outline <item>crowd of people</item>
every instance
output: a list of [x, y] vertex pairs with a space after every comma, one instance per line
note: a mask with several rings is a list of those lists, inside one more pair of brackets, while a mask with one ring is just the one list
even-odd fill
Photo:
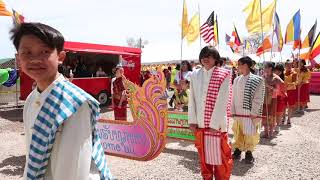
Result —
[[[195, 145], [199, 153], [201, 173], [204, 179], [230, 179], [233, 162], [241, 158], [241, 153], [245, 151], [245, 162], [250, 164], [254, 162], [253, 152], [259, 141], [261, 123], [264, 129], [264, 138], [272, 138], [283, 124], [291, 125], [291, 118], [294, 112], [300, 113], [307, 109], [310, 100], [309, 91], [309, 82], [311, 74], [304, 60], [288, 60], [285, 64], [268, 62], [264, 64], [263, 70], [255, 70], [254, 63], [250, 57], [242, 57], [237, 62], [237, 66], [231, 66], [227, 59], [221, 58], [219, 53], [213, 46], [206, 46], [200, 51], [198, 65], [184, 61], [173, 69], [168, 68], [166, 72], [167, 88], [174, 91], [173, 100], [174, 106], [177, 110], [188, 111], [188, 118], [189, 128], [195, 133]], [[24, 23], [20, 26], [16, 26], [11, 30], [13, 43], [17, 51], [16, 56], [22, 71], [35, 80], [37, 86], [31, 93], [26, 100], [23, 112], [23, 117], [25, 128], [26, 148], [26, 162], [23, 179], [89, 179], [91, 160], [92, 158], [100, 173], [101, 179], [113, 179], [107, 164], [97, 131], [97, 123], [99, 115], [99, 104], [95, 99], [78, 87], [74, 85], [58, 72], [58, 65], [66, 57], [66, 53], [63, 49], [64, 38], [58, 30], [41, 23]], [[113, 106], [116, 110], [115, 115], [122, 120], [126, 120], [127, 95], [124, 80], [125, 80], [123, 67], [115, 67], [115, 77], [112, 81]], [[232, 149], [228, 142], [228, 126], [230, 117], [234, 119], [232, 127], [234, 133], [232, 146], [234, 150], [232, 155]]]
[[[162, 67], [163, 73], [165, 74], [167, 82], [167, 90], [173, 92], [168, 103], [174, 110], [188, 112], [188, 118], [190, 129], [194, 131], [196, 138], [195, 144], [199, 153], [201, 165], [201, 173], [205, 179], [210, 179], [214, 176], [218, 179], [229, 179], [232, 166], [232, 161], [239, 160], [242, 152], [245, 152], [245, 162], [251, 165], [254, 161], [253, 152], [261, 137], [269, 139], [273, 138], [280, 130], [282, 125], [291, 126], [291, 119], [294, 113], [303, 113], [307, 108], [310, 101], [309, 88], [309, 83], [311, 76], [311, 72], [307, 66], [305, 60], [289, 59], [284, 63], [280, 63], [266, 62], [259, 66], [248, 56], [240, 58], [235, 64], [226, 58], [220, 57], [219, 52], [212, 47], [207, 46], [200, 52], [198, 64], [193, 62], [183, 61], [172, 69], [171, 65], [167, 66], [163, 65], [154, 67], [158, 70]], [[231, 155], [231, 148], [228, 144], [227, 137], [229, 117], [233, 119], [232, 129], [234, 134], [232, 142], [233, 153]], [[147, 78], [152, 77], [151, 72]], [[259, 132], [263, 129], [262, 133]]]

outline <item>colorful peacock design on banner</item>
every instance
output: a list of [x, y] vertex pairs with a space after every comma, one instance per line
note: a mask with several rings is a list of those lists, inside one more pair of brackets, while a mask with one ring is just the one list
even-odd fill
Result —
[[127, 80], [125, 82], [129, 96], [129, 105], [134, 121], [132, 122], [127, 122], [101, 119], [99, 125], [99, 134], [102, 140], [102, 144], [106, 153], [111, 155], [143, 161], [150, 160], [158, 156], [164, 147], [167, 131], [167, 99], [162, 98], [166, 87], [166, 81], [163, 73], [158, 72], [145, 82], [142, 87], [141, 87]]

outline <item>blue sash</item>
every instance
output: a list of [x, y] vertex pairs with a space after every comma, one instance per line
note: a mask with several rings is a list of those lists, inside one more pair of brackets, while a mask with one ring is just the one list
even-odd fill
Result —
[[55, 84], [45, 101], [35, 121], [32, 136], [28, 158], [27, 173], [27, 179], [34, 180], [43, 179], [46, 171], [55, 139], [55, 136], [58, 129], [63, 123], [65, 121], [80, 108], [83, 103], [87, 102], [91, 110], [91, 120], [93, 131], [93, 148], [92, 157], [96, 165], [100, 172], [100, 176], [102, 180], [107, 179], [113, 179], [110, 171], [107, 166], [106, 158], [97, 132], [97, 121], [99, 117], [99, 104], [95, 99], [78, 87], [66, 80], [55, 82]]

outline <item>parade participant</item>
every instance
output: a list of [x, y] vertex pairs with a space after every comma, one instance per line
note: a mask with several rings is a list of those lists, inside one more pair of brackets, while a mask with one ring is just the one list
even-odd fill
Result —
[[119, 120], [126, 121], [127, 119], [127, 106], [128, 102], [127, 98], [126, 89], [124, 85], [124, 69], [121, 67], [117, 67], [116, 70], [116, 76], [113, 81], [112, 84], [112, 104], [114, 111], [114, 116], [115, 120]]
[[[174, 89], [178, 91], [181, 91], [181, 87], [180, 82], [182, 80], [186, 80], [184, 79], [190, 78], [190, 77], [192, 73], [192, 69], [191, 64], [187, 61], [183, 61], [181, 62], [180, 71], [177, 72], [175, 77], [174, 80]], [[174, 93], [169, 102], [170, 107], [171, 106], [173, 106], [173, 103], [175, 98], [175, 94]]]
[[264, 103], [263, 114], [267, 118], [263, 118], [262, 124], [264, 127], [265, 138], [272, 138], [273, 136], [273, 131], [276, 124], [277, 101], [277, 90], [278, 84], [283, 83], [283, 82], [280, 78], [280, 77], [275, 74], [274, 73], [274, 67], [275, 67], [274, 63], [270, 62], [266, 62], [264, 67], [265, 83], [266, 90], [265, 95], [265, 99]]
[[64, 43], [64, 39], [60, 32], [49, 26], [39, 23], [24, 23], [11, 30], [11, 38], [17, 51], [16, 58], [19, 63], [21, 70], [34, 80], [37, 84], [35, 88], [28, 97], [25, 103], [23, 114], [26, 142], [26, 164], [23, 179], [40, 179], [63, 180], [75, 179], [80, 180], [88, 180], [90, 171], [91, 159], [93, 159], [101, 173], [101, 179], [111, 179], [111, 175], [106, 163], [106, 159], [98, 136], [96, 123], [99, 116], [99, 104], [95, 99], [85, 92], [65, 79], [62, 75], [58, 73], [58, 64], [65, 59], [66, 53], [63, 49]]
[[187, 61], [182, 61], [181, 64], [181, 70], [178, 72], [177, 73], [174, 80], [174, 84], [177, 86], [181, 85], [180, 84], [180, 80], [184, 80], [188, 78], [190, 78], [190, 77], [192, 73], [192, 69], [191, 64]]
[[171, 75], [171, 84], [173, 88], [174, 85], [174, 81], [177, 74], [180, 70], [180, 64], [176, 64], [175, 68], [172, 70]]
[[190, 79], [185, 79], [187, 80], [182, 80], [180, 81], [181, 89], [179, 90], [175, 89], [174, 92], [175, 97], [174, 101], [175, 107], [177, 110], [187, 112], [188, 110], [188, 100], [190, 92], [189, 87], [189, 83]]
[[310, 102], [309, 82], [311, 78], [311, 73], [309, 69], [305, 67], [306, 64], [305, 60], [301, 60], [299, 63], [300, 67], [298, 77], [298, 88], [300, 89], [299, 92], [299, 103], [300, 107], [298, 107], [302, 110], [305, 110], [307, 106], [307, 103]]
[[287, 93], [287, 106], [288, 112], [287, 125], [291, 126], [291, 120], [292, 114], [296, 108], [297, 94], [296, 88], [297, 80], [297, 74], [292, 68], [292, 63], [289, 61], [291, 60], [287, 60], [285, 64], [285, 71], [284, 76], [285, 74], [285, 79], [284, 81]]
[[[299, 65], [299, 61], [296, 59], [294, 59], [292, 64], [293, 68], [294, 69], [292, 69], [295, 74], [297, 74], [297, 83], [298, 83], [298, 76], [300, 72]], [[295, 111], [298, 111], [299, 106], [298, 103], [299, 105], [298, 98], [299, 94], [298, 90], [299, 92], [298, 84], [296, 86], [295, 94], [296, 92], [296, 100]]]
[[[280, 131], [280, 127], [281, 123], [282, 125], [284, 124], [285, 112], [287, 105], [287, 95], [286, 88], [284, 82], [283, 82], [282, 82], [277, 85], [277, 104], [276, 119], [277, 125], [275, 129], [276, 133]], [[284, 66], [281, 64], [277, 64], [275, 67], [274, 71], [276, 75], [278, 75], [281, 79], [283, 81], [285, 80], [284, 70]]]
[[170, 87], [171, 75], [170, 71], [167, 69], [165, 69], [162, 71], [165, 77], [166, 81], [166, 90], [169, 90]]
[[195, 145], [199, 153], [201, 172], [204, 179], [211, 179], [213, 178], [221, 180], [229, 179], [231, 174], [233, 163], [231, 155], [231, 148], [228, 143], [227, 125], [229, 110], [230, 112], [231, 98], [231, 79], [230, 71], [225, 69], [216, 67], [216, 64], [220, 58], [218, 51], [213, 46], [206, 46], [200, 51], [199, 60], [204, 67], [195, 71], [194, 71], [191, 77], [188, 113], [188, 121], [190, 128], [195, 134]]
[[245, 162], [249, 164], [253, 163], [254, 159], [252, 153], [255, 147], [259, 142], [260, 137], [259, 128], [260, 123], [261, 119], [256, 118], [262, 115], [262, 109], [264, 98], [264, 90], [265, 92], [264, 82], [262, 78], [258, 76], [251, 73], [250, 71], [252, 64], [252, 59], [247, 56], [239, 59], [238, 62], [238, 68], [241, 74], [234, 81], [233, 87], [232, 89], [233, 99], [231, 108], [234, 119], [233, 125], [234, 139], [233, 147], [235, 150], [233, 154], [233, 159], [240, 159], [242, 150], [246, 152], [245, 157]]

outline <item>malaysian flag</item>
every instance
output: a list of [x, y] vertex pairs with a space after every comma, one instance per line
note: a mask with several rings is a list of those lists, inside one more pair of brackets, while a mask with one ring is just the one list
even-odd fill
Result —
[[201, 36], [205, 42], [209, 44], [214, 38], [214, 11], [213, 11], [210, 16], [209, 16], [207, 20], [200, 28], [200, 32]]

